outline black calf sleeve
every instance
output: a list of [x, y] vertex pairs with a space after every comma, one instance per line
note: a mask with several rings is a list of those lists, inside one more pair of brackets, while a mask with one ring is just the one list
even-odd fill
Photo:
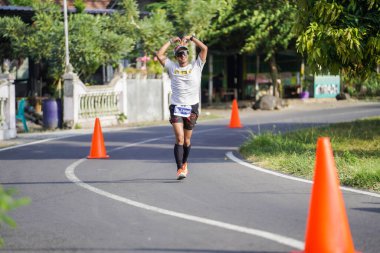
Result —
[[191, 149], [191, 145], [187, 146], [183, 146], [184, 151], [183, 160], [182, 158], [182, 163], [186, 163]]
[[184, 154], [184, 150], [183, 145], [175, 144], [174, 147], [174, 154], [177, 166], [177, 169], [180, 169], [181, 168], [183, 164], [182, 162]]

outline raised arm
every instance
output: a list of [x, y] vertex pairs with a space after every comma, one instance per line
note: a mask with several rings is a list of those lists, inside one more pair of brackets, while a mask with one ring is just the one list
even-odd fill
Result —
[[175, 42], [179, 42], [182, 40], [178, 37], [173, 37], [168, 41], [157, 51], [156, 55], [158, 59], [162, 66], [165, 66], [166, 56], [166, 54], [165, 54], [167, 50], [170, 46], [172, 44], [177, 43]]
[[200, 50], [199, 56], [203, 62], [205, 62], [207, 57], [208, 48], [205, 44], [195, 37], [193, 36], [186, 36], [182, 39], [184, 40], [184, 39], [188, 41], [192, 41], [196, 46], [200, 48], [201, 52]]

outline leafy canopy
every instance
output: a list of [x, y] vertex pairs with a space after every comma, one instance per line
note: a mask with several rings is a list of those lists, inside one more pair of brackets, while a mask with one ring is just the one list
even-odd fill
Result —
[[[96, 16], [84, 13], [80, 13], [69, 15], [69, 39], [70, 61], [74, 68], [80, 76], [86, 80], [103, 64], [116, 64], [130, 52], [135, 44], [137, 35], [135, 22], [138, 17], [138, 13], [135, 1], [131, 0], [123, 0], [121, 3], [121, 12], [110, 16], [104, 15], [98, 15]], [[64, 72], [65, 62], [63, 16], [60, 6], [51, 1], [37, 3], [32, 6], [35, 11], [32, 21], [32, 25], [26, 24], [17, 17], [0, 17], [0, 39], [8, 48], [12, 48], [11, 52], [0, 51], [2, 59], [11, 56], [12, 58], [25, 57], [29, 57], [37, 62], [44, 61], [48, 62], [50, 75], [54, 80], [58, 80]]]
[[299, 36], [297, 40], [297, 49], [307, 56], [309, 66], [316, 72], [337, 74], [341, 71], [349, 75], [364, 78], [370, 75], [380, 63], [380, 2], [375, 0], [368, 0], [364, 1], [354, 0], [344, 0], [340, 1], [324, 0], [298, 0], [297, 20], [295, 30]]
[[158, 10], [164, 10], [167, 16], [167, 20], [172, 23], [172, 27], [174, 27], [174, 35], [181, 37], [185, 35], [196, 34], [197, 37], [201, 38], [205, 38], [206, 34], [206, 29], [210, 26], [213, 19], [216, 15], [218, 10], [222, 5], [226, 3], [226, 0], [204, 0], [190, 1], [180, 0], [182, 1], [174, 0], [165, 0], [167, 1], [150, 4], [147, 8], [154, 12]]
[[144, 50], [147, 54], [151, 55], [155, 52], [171, 37], [174, 32], [174, 28], [172, 23], [168, 21], [166, 17], [168, 15], [164, 9], [158, 9], [153, 11], [151, 16], [145, 17], [140, 21], [139, 26], [140, 35], [143, 45]]
[[222, 5], [218, 12], [218, 17], [207, 30], [210, 39], [213, 44], [220, 43], [224, 44], [225, 48], [233, 50], [233, 51], [251, 53], [257, 50], [264, 53], [267, 60], [278, 50], [287, 48], [291, 40], [295, 38], [295, 34], [291, 32], [295, 21], [295, 5], [293, 1], [280, 0], [262, 0], [248, 1], [228, 0], [226, 4]]

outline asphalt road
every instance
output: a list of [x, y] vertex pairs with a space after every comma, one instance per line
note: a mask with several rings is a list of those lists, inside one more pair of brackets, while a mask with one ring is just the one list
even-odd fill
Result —
[[[1, 226], [0, 234], [6, 242], [0, 252], [120, 252], [157, 253], [161, 252], [230, 253], [241, 252], [262, 253], [288, 252], [303, 249], [303, 245], [311, 188], [311, 184], [256, 171], [225, 157], [228, 151], [238, 156], [237, 149], [252, 132], [258, 133], [267, 129], [285, 131], [307, 126], [346, 121], [380, 114], [380, 102], [341, 107], [329, 107], [322, 109], [315, 107], [270, 112], [250, 111], [241, 114], [243, 129], [228, 129], [228, 119], [201, 122], [197, 125], [192, 141], [188, 178], [182, 181], [175, 180], [175, 165], [173, 155], [173, 137], [170, 125], [109, 131], [103, 131], [106, 147], [111, 159], [99, 160], [87, 160], [92, 134], [70, 134], [24, 146], [0, 150], [0, 185], [19, 189], [19, 196], [29, 196], [32, 200], [30, 205], [16, 209], [9, 214], [19, 223], [16, 229]], [[356, 250], [368, 253], [380, 252], [380, 195], [370, 195], [343, 190], [346, 209]]]

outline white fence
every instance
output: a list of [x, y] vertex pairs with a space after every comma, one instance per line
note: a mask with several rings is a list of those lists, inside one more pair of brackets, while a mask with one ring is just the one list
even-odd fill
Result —
[[69, 72], [64, 75], [64, 101], [63, 120], [65, 125], [69, 127], [90, 127], [94, 125], [95, 118], [99, 118], [103, 126], [117, 125], [123, 117], [127, 115], [127, 98], [126, 75], [121, 72], [117, 72], [111, 82], [106, 85], [85, 86], [75, 73]]
[[16, 137], [16, 116], [15, 95], [15, 89], [14, 82], [13, 78], [11, 74], [0, 74], [0, 140], [8, 139]]

